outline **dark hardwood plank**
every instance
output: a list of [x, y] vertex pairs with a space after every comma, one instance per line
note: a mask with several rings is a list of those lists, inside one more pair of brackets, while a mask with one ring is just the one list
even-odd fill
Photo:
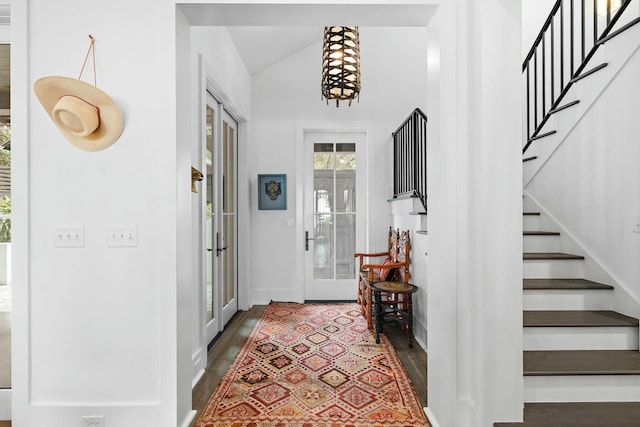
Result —
[[560, 234], [559, 232], [549, 231], [523, 231], [523, 236], [559, 236]]
[[523, 259], [526, 260], [583, 260], [585, 256], [562, 253], [544, 253], [531, 252], [527, 253], [523, 253]]
[[267, 306], [254, 306], [249, 311], [243, 312], [239, 312], [229, 323], [224, 332], [215, 344], [209, 353], [207, 366], [203, 376], [193, 390], [192, 397], [192, 408], [198, 411], [198, 417], [201, 411], [205, 406], [237, 354], [247, 338], [253, 327], [259, 319]]
[[536, 310], [532, 311], [523, 311], [523, 326], [528, 327], [630, 327], [637, 327], [639, 323], [638, 319], [631, 317], [609, 310], [602, 311], [582, 310], [572, 311], [550, 310]]
[[523, 367], [525, 376], [566, 375], [640, 375], [640, 353], [636, 350], [558, 350], [554, 351], [523, 351]]
[[539, 279], [523, 279], [523, 286], [524, 290], [542, 289], [571, 290], [582, 289], [597, 289], [614, 290], [613, 286], [577, 278], [573, 279], [569, 278], [565, 279], [551, 279], [541, 278]]
[[396, 353], [413, 385], [423, 407], [426, 407], [427, 397], [427, 354], [415, 340], [413, 348], [408, 347], [407, 331], [400, 328], [399, 324], [392, 324], [384, 326], [384, 332], [391, 342], [396, 351]]
[[494, 427], [585, 427], [589, 426], [624, 427], [640, 426], [640, 402], [564, 402], [562, 403], [525, 403], [524, 412], [524, 423], [495, 423]]

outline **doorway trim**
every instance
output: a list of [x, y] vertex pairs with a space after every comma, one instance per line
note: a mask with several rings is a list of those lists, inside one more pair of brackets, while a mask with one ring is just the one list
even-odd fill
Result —
[[[237, 237], [237, 260], [248, 260], [249, 237], [248, 228], [239, 225], [249, 223], [249, 183], [247, 169], [248, 121], [246, 116], [213, 76], [214, 67], [208, 62], [202, 53], [197, 53], [199, 73], [197, 83], [198, 99], [197, 138], [191, 150], [200, 153], [205, 143], [201, 130], [203, 124], [205, 120], [203, 116], [207, 103], [207, 91], [211, 94], [237, 122], [237, 222], [238, 226]], [[192, 364], [194, 375], [192, 382], [193, 388], [202, 376], [207, 363], [208, 342], [207, 342], [205, 317], [206, 317], [204, 288], [200, 288], [204, 279], [202, 275], [205, 267], [205, 242], [200, 238], [193, 242], [194, 252], [200, 254], [197, 261], [197, 278], [199, 288], [196, 315], [199, 341], [197, 346], [192, 346]], [[237, 290], [238, 310], [249, 310], [249, 292], [250, 274], [249, 269], [237, 267]], [[195, 156], [194, 160], [204, 163], [204, 159]]]

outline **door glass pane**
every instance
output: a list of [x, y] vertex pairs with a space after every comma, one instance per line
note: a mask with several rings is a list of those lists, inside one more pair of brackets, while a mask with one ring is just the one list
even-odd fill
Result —
[[229, 214], [224, 215], [224, 228], [225, 238], [224, 245], [227, 249], [223, 252], [224, 272], [224, 287], [223, 292], [225, 305], [232, 301], [235, 297], [235, 258], [234, 254], [235, 248], [235, 215]]
[[353, 256], [355, 252], [356, 172], [356, 148], [354, 143], [315, 143], [313, 163], [314, 169], [314, 222], [315, 232], [314, 252], [315, 256], [314, 267], [314, 278], [331, 280], [336, 279], [348, 279], [355, 278], [355, 260]]
[[353, 255], [355, 252], [356, 222], [355, 214], [336, 214], [336, 242], [335, 246], [336, 258], [336, 279], [350, 279], [355, 278], [355, 258]]
[[[335, 155], [333, 152], [333, 144], [315, 144], [314, 147], [314, 212], [325, 213], [332, 212], [333, 208], [334, 170], [334, 163]], [[331, 151], [326, 153], [328, 147]]]
[[205, 242], [207, 251], [205, 256], [206, 262], [206, 278], [205, 282], [206, 306], [206, 318], [207, 322], [213, 318], [213, 282], [215, 275], [215, 256], [213, 235], [214, 231], [214, 223], [215, 219], [213, 206], [214, 194], [213, 178], [214, 170], [213, 154], [214, 152], [213, 142], [214, 128], [214, 112], [212, 108], [207, 105], [206, 112], [206, 188], [206, 211]]
[[224, 213], [231, 213], [235, 212], [235, 154], [234, 150], [235, 146], [235, 130], [225, 122], [223, 122], [224, 129], [224, 156], [225, 160], [223, 173], [224, 179], [224, 188], [223, 192], [224, 198]]
[[333, 215], [327, 214], [314, 214], [314, 233], [315, 237], [314, 246], [314, 273], [315, 279], [334, 279], [333, 243], [334, 230], [333, 225]]
[[[11, 311], [11, 290], [10, 286], [12, 281], [11, 274], [11, 166], [11, 136], [10, 117], [0, 115], [0, 288], [0, 298], [2, 301], [0, 312], [5, 311]], [[8, 51], [3, 50], [8, 49], [8, 45], [0, 45], [0, 53], [8, 55]], [[7, 360], [0, 360], [0, 362], [7, 362]], [[7, 105], [5, 111], [9, 111]], [[4, 101], [8, 103], [8, 99]]]
[[234, 128], [227, 122], [223, 121], [223, 176], [223, 238], [222, 245], [227, 249], [222, 252], [223, 274], [223, 305], [227, 305], [235, 299], [236, 279], [236, 269], [235, 256], [236, 252], [235, 243], [236, 236], [235, 197], [235, 180], [236, 174], [235, 153], [236, 137]]
[[335, 203], [337, 212], [355, 212], [356, 208], [355, 199], [356, 201], [356, 161], [355, 144], [336, 144], [336, 199]]

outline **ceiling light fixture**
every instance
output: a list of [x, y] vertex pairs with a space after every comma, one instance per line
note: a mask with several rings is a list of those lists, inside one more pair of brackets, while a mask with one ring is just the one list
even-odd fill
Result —
[[349, 100], [349, 107], [353, 99], [359, 98], [360, 86], [360, 52], [358, 27], [334, 26], [326, 26], [324, 31], [323, 53], [322, 60], [322, 94], [328, 104], [330, 99], [336, 99], [336, 107], [339, 107], [339, 100]]

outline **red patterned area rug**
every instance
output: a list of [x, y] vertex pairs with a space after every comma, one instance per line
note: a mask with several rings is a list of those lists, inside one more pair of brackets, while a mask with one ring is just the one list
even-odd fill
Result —
[[407, 427], [428, 426], [422, 407], [404, 370], [386, 336], [381, 336], [381, 344], [375, 344], [375, 335], [369, 330], [357, 304], [314, 304], [270, 303], [197, 421], [196, 427]]

